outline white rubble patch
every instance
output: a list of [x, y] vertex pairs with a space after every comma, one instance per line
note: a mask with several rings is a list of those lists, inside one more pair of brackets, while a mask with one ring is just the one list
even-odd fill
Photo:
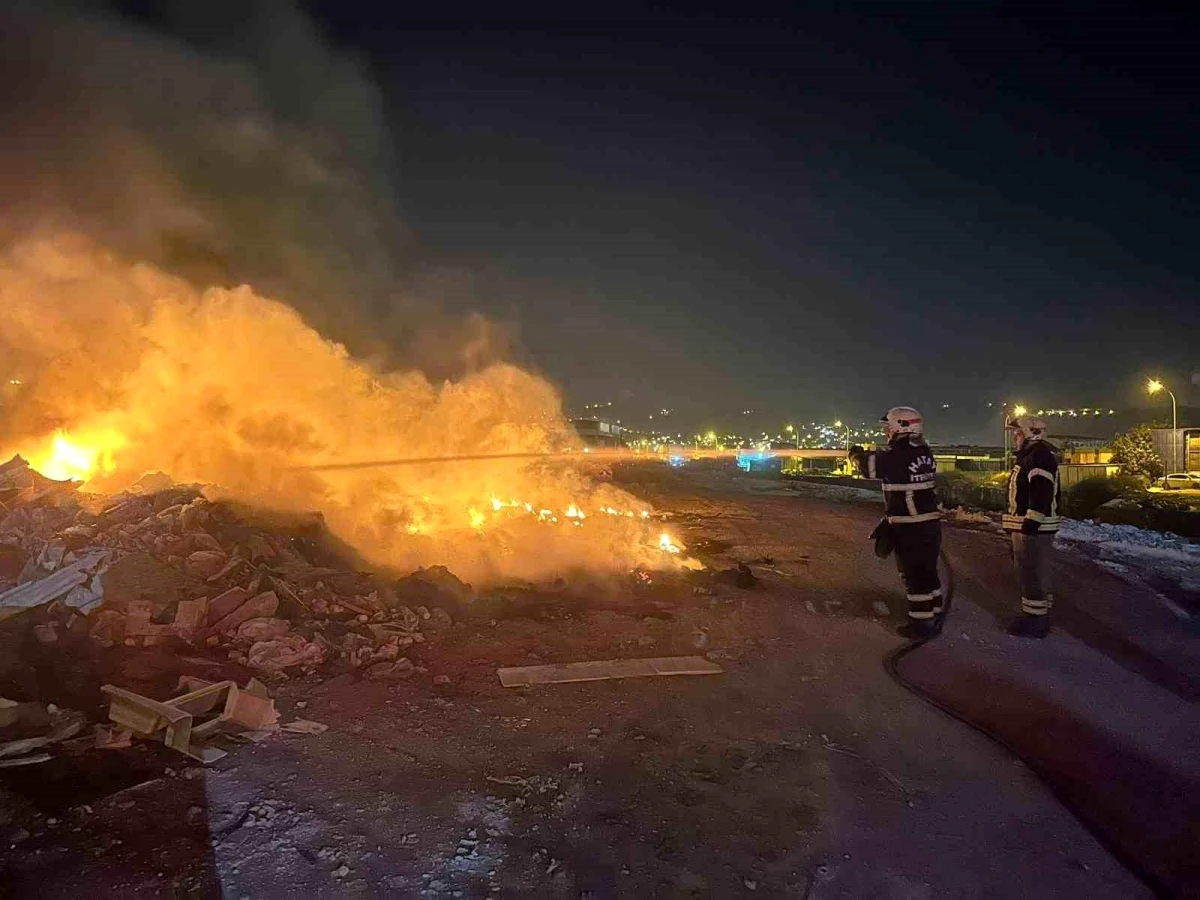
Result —
[[1097, 564], [1127, 580], [1149, 586], [1162, 604], [1180, 619], [1187, 620], [1192, 616], [1176, 599], [1193, 606], [1200, 595], [1200, 545], [1172, 535], [1128, 525], [1065, 520], [1056, 540], [1059, 545], [1085, 551]]
[[1099, 523], [1069, 519], [1064, 521], [1057, 536], [1059, 542], [1092, 544], [1108, 554], [1189, 565], [1200, 565], [1200, 544], [1192, 543], [1183, 538], [1130, 525]]

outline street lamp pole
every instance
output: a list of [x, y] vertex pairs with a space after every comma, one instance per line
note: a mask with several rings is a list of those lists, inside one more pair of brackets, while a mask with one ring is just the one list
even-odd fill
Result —
[[848, 425], [843, 426], [842, 422], [839, 420], [834, 423], [835, 427], [840, 428], [845, 427], [845, 449], [849, 450], [850, 434], [850, 426]]
[[1151, 379], [1147, 387], [1149, 393], [1153, 394], [1163, 390], [1170, 396], [1172, 404], [1172, 473], [1179, 471], [1178, 460], [1177, 410], [1176, 398], [1172, 391], [1168, 388], [1158, 379]]
[[[1004, 468], [1006, 472], [1010, 467], [1010, 437], [1008, 424], [1009, 416], [1009, 410], [1007, 405], [1002, 405], [1002, 413], [1004, 425]], [[1014, 418], [1022, 416], [1027, 413], [1027, 409], [1021, 404], [1017, 404], [1012, 407], [1011, 413]]]

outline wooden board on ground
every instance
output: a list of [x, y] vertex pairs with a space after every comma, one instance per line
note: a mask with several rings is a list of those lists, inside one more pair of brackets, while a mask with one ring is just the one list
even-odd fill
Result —
[[572, 663], [498, 668], [497, 674], [502, 685], [506, 687], [515, 687], [537, 684], [566, 683], [640, 677], [676, 675], [709, 675], [723, 673], [721, 667], [702, 657], [694, 656], [576, 662]]

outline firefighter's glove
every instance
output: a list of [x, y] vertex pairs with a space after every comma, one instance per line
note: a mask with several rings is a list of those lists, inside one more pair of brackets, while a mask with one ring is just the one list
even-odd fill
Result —
[[1025, 518], [1022, 523], [1021, 529], [1021, 533], [1027, 535], [1035, 535], [1039, 533], [1039, 523], [1033, 519]]

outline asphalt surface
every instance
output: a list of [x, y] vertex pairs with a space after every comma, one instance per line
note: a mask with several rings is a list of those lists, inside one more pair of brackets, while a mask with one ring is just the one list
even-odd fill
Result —
[[[101, 769], [4, 775], [0, 888], [9, 896], [263, 896], [662, 897], [793, 896], [809, 898], [1089, 897], [1195, 896], [1197, 732], [1195, 642], [1171, 613], [1086, 561], [1064, 561], [1058, 630], [1045, 642], [1026, 643], [1002, 633], [1018, 602], [1000, 537], [950, 528], [946, 540], [960, 580], [955, 614], [943, 638], [904, 659], [904, 674], [1019, 747], [1072, 809], [1007, 749], [901, 688], [883, 669], [904, 604], [893, 567], [875, 558], [865, 537], [879, 514], [873, 507], [769, 489], [754, 480], [663, 468], [637, 470], [629, 487], [673, 515], [673, 527], [710, 568], [698, 575], [568, 581], [550, 591], [491, 591], [450, 633], [419, 650], [428, 675], [397, 683], [359, 681], [352, 674], [292, 681], [275, 688], [284, 720], [301, 716], [330, 726], [323, 735], [278, 735], [203, 770], [151, 746], [106, 756]], [[723, 675], [503, 689], [494, 677], [497, 665], [705, 653], [727, 669]], [[717, 573], [736, 562], [746, 563], [761, 581], [747, 590]]]

